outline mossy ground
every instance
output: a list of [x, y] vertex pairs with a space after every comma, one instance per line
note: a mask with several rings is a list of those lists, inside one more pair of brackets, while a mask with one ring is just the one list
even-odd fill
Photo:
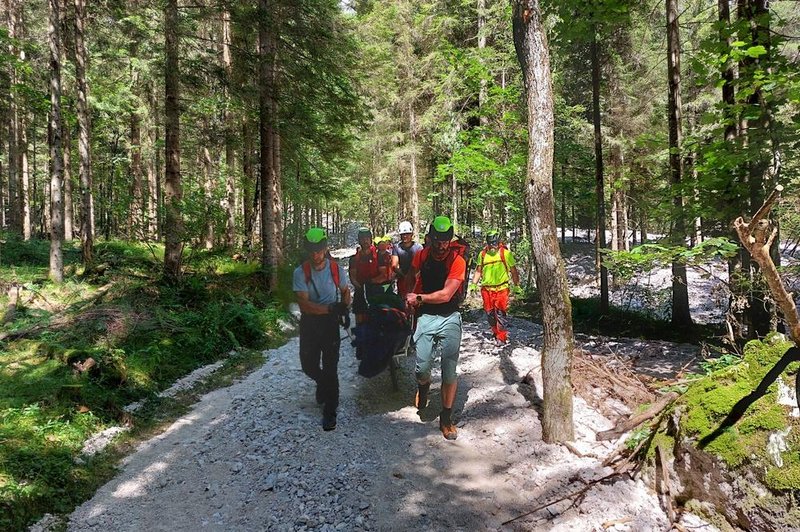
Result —
[[[258, 348], [283, 341], [275, 323], [283, 315], [284, 301], [266, 293], [258, 265], [233, 262], [227, 254], [187, 253], [186, 276], [178, 285], [166, 285], [160, 279], [162, 250], [158, 247], [116, 241], [97, 244], [95, 268], [84, 272], [77, 244], [65, 247], [65, 283], [57, 285], [47, 281], [49, 241], [24, 242], [6, 235], [0, 254], [0, 316], [8, 305], [7, 289], [13, 282], [25, 288], [14, 320], [0, 326], [0, 334], [28, 331], [25, 335], [0, 341], [0, 530], [23, 529], [46, 512], [65, 513], [87, 497], [112, 474], [120, 451], [113, 448], [80, 464], [75, 461], [87, 436], [110, 426], [132, 421], [134, 429], [117, 444], [143, 437], [165, 420], [183, 412], [193, 398], [190, 393], [172, 400], [154, 400], [157, 393], [188, 372], [225, 356], [231, 349], [238, 351], [204, 387], [224, 385], [262, 362]], [[132, 419], [121, 410], [126, 404], [148, 398], [149, 404]], [[99, 363], [96, 370], [78, 374], [71, 365], [90, 357]], [[288, 284], [288, 270], [281, 272], [284, 286]]]
[[[790, 416], [791, 408], [777, 403], [778, 383], [772, 383], [765, 395], [754, 402], [738, 422], [709, 443], [705, 450], [716, 455], [732, 469], [751, 465], [753, 470], [761, 472], [761, 480], [770, 488], [776, 490], [800, 490], [800, 422]], [[714, 371], [692, 383], [681, 398], [680, 403], [684, 407], [680, 423], [682, 435], [698, 441], [714, 432], [737, 402], [755, 390], [766, 374], [793, 344], [776, 335], [763, 341], [752, 341], [745, 346], [744, 355], [740, 362]], [[783, 467], [776, 467], [767, 455], [766, 447], [770, 434], [788, 427], [793, 427], [787, 440], [791, 449], [781, 454], [784, 461]], [[800, 364], [791, 363], [781, 378], [797, 373]]]

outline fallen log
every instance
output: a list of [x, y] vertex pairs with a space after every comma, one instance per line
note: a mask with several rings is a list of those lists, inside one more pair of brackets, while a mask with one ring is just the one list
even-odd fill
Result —
[[679, 395], [675, 392], [669, 392], [663, 396], [645, 412], [632, 416], [626, 421], [618, 425], [613, 429], [597, 433], [597, 440], [609, 440], [617, 438], [623, 434], [635, 428], [645, 422], [655, 417], [671, 404]]

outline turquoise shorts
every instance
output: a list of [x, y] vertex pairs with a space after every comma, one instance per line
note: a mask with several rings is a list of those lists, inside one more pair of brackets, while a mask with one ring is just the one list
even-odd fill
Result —
[[462, 319], [459, 311], [445, 316], [422, 314], [418, 319], [413, 339], [416, 345], [416, 373], [417, 379], [424, 382], [429, 381], [436, 347], [438, 347], [441, 354], [441, 364], [442, 382], [446, 384], [455, 382], [457, 377], [456, 370], [458, 361], [462, 331]]

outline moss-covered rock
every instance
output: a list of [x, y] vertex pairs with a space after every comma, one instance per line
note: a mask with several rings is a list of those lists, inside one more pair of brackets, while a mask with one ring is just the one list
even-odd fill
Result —
[[[722, 432], [703, 449], [698, 449], [698, 442], [715, 431], [737, 403], [756, 389], [766, 375], [793, 344], [777, 335], [762, 341], [747, 343], [741, 363], [715, 371], [691, 384], [679, 401], [669, 427], [661, 430], [652, 440], [651, 450], [660, 442], [663, 447], [673, 441], [674, 471], [680, 481], [678, 503], [687, 504], [694, 499], [708, 503], [734, 527], [750, 530], [800, 530], [800, 512], [793, 500], [793, 494], [800, 490], [800, 421], [791, 416], [791, 408], [778, 403], [778, 382], [770, 385], [765, 395], [752, 403], [735, 425]], [[778, 465], [766, 448], [771, 436], [790, 428]], [[792, 363], [783, 374], [797, 373], [800, 364]]]

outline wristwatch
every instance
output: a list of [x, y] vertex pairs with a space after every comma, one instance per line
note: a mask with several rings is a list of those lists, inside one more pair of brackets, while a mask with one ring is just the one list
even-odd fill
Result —
[[419, 303], [422, 303], [422, 295], [418, 294], [416, 297], [416, 301]]

